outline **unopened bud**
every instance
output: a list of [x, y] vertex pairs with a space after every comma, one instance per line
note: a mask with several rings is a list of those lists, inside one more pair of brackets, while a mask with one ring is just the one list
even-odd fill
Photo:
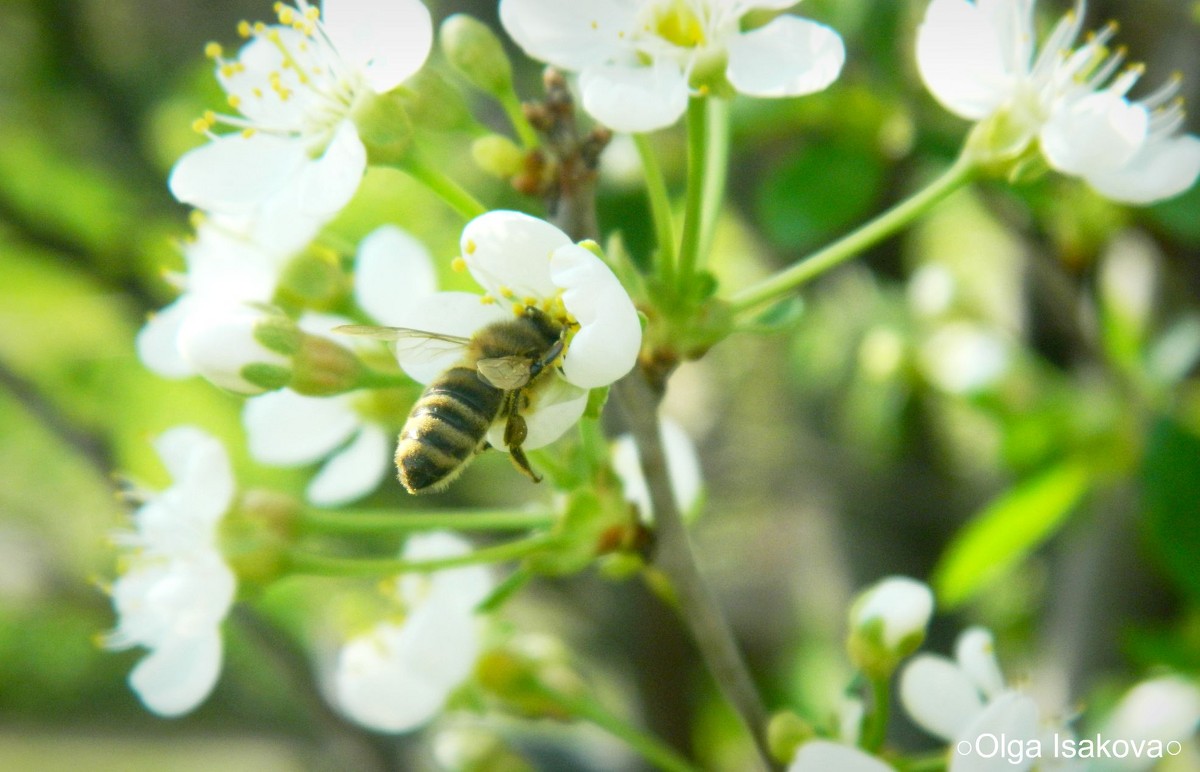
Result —
[[253, 395], [287, 386], [292, 376], [292, 355], [298, 350], [300, 333], [293, 322], [281, 313], [269, 307], [252, 304], [232, 304], [199, 309], [188, 317], [179, 332], [178, 343], [183, 358], [191, 364], [195, 371], [216, 385], [240, 394]]
[[448, 61], [466, 80], [478, 88], [496, 97], [502, 97], [511, 93], [513, 88], [512, 67], [500, 41], [490, 27], [469, 15], [459, 13], [451, 16], [442, 23], [440, 30], [440, 43]]
[[300, 344], [294, 360], [294, 368], [289, 387], [298, 393], [309, 396], [326, 396], [343, 393], [357, 387], [362, 371], [362, 363], [352, 351], [324, 337], [301, 333]]
[[873, 675], [886, 675], [891, 673], [903, 658], [914, 652], [924, 640], [928, 623], [933, 611], [934, 599], [931, 589], [923, 583], [906, 577], [896, 576], [886, 578], [861, 593], [851, 606], [848, 645], [851, 660], [863, 671]]
[[510, 138], [498, 134], [491, 134], [475, 139], [471, 147], [472, 156], [477, 166], [487, 173], [500, 179], [510, 179], [524, 170], [525, 164], [525, 154]]
[[406, 157], [411, 147], [413, 131], [411, 118], [403, 103], [402, 89], [378, 95], [367, 88], [359, 99], [352, 112], [352, 118], [360, 138], [367, 151], [369, 163], [375, 165], [395, 165]]
[[816, 732], [811, 725], [797, 714], [789, 711], [785, 711], [772, 716], [768, 723], [767, 730], [767, 745], [772, 757], [782, 764], [792, 759], [800, 745], [816, 736]]

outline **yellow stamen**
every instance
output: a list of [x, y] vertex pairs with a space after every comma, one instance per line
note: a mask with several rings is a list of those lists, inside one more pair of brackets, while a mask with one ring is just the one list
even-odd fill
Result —
[[526, 305], [519, 303], [512, 303], [512, 310], [515, 316], [519, 316], [523, 315], [525, 311]]
[[496, 299], [490, 295], [486, 294], [480, 297], [481, 304], [486, 305], [495, 305]]
[[464, 273], [467, 269], [467, 264], [464, 258], [460, 256], [454, 258], [451, 263], [452, 270], [457, 273]]
[[251, 37], [253, 31], [249, 21], [243, 20], [237, 24], [237, 32], [240, 37], [245, 38]]
[[474, 241], [468, 239], [464, 245], [464, 250], [467, 255], [473, 255], [477, 248], [477, 246]]
[[506, 286], [501, 286], [499, 289], [500, 294], [503, 298], [511, 300], [516, 296], [512, 289]]
[[216, 42], [210, 42], [206, 44], [204, 51], [206, 57], [215, 59], [221, 56], [223, 52], [222, 46]]

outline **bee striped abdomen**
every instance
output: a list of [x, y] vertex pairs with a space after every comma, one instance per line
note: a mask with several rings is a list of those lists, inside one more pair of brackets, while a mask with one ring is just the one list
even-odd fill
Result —
[[396, 460], [400, 481], [411, 494], [437, 489], [450, 482], [479, 449], [490, 426], [501, 409], [504, 392], [483, 381], [472, 367], [459, 366], [450, 369], [431, 382], [412, 409], [401, 433], [396, 453]]

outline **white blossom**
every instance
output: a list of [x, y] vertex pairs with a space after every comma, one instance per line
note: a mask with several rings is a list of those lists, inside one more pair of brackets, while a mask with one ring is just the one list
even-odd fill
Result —
[[151, 651], [130, 673], [130, 684], [146, 706], [159, 715], [176, 716], [192, 710], [209, 695], [220, 673], [223, 651], [220, 627], [233, 604], [236, 582], [235, 575], [223, 559], [217, 543], [216, 529], [232, 503], [236, 487], [228, 459], [221, 443], [194, 427], [176, 427], [158, 437], [154, 446], [174, 481], [171, 487], [151, 498], [135, 512], [135, 532], [118, 534], [117, 541], [128, 550], [124, 570], [111, 589], [112, 600], [119, 617], [116, 628], [104, 638], [107, 646], [118, 650], [140, 645]]
[[1140, 204], [1174, 196], [1191, 187], [1200, 171], [1200, 137], [1180, 133], [1184, 118], [1177, 77], [1135, 102], [1127, 96], [1144, 72], [1140, 64], [1122, 69], [1124, 50], [1108, 48], [1116, 28], [1111, 24], [1072, 49], [1082, 30], [1085, 2], [1078, 0], [1076, 7], [1059, 21], [1038, 52], [1035, 48], [1034, 0], [932, 0], [917, 35], [917, 63], [921, 75], [934, 97], [951, 112], [972, 121], [989, 121], [991, 149], [1015, 158], [1036, 140], [1046, 162], [1057, 171], [1084, 178], [1098, 192], [1117, 201]]
[[[1158, 742], [1164, 746], [1173, 741], [1183, 744], [1194, 738], [1200, 726], [1200, 684], [1178, 675], [1165, 675], [1138, 683], [1123, 696], [1113, 710], [1100, 734], [1104, 737], [1120, 738], [1132, 743]], [[1109, 767], [1113, 769], [1128, 770], [1151, 769], [1155, 762], [1153, 758], [1143, 757], [1110, 760]]]
[[[216, 47], [210, 51], [217, 61], [217, 77], [239, 115], [206, 114], [199, 127], [210, 132], [210, 142], [185, 154], [177, 163], [170, 178], [170, 189], [179, 200], [213, 212], [244, 212], [292, 189], [300, 212], [324, 216], [340, 210], [356, 192], [367, 165], [367, 152], [353, 119], [354, 110], [365, 101], [393, 90], [422, 67], [432, 47], [432, 23], [428, 10], [417, 0], [325, 0], [321, 12], [305, 0], [297, 0], [296, 5], [276, 4], [279, 25], [243, 24], [239, 31], [249, 39], [234, 59], [226, 59]], [[217, 123], [236, 129], [224, 135], [211, 134]]]
[[[449, 695], [468, 677], [479, 654], [480, 640], [475, 608], [492, 591], [493, 581], [487, 568], [478, 565], [444, 570], [426, 576], [407, 573], [395, 582], [395, 594], [406, 611], [402, 622], [380, 622], [368, 632], [351, 639], [340, 651], [333, 679], [337, 705], [351, 719], [371, 729], [387, 732], [413, 731], [433, 718], [444, 706]], [[427, 560], [467, 554], [471, 546], [459, 537], [442, 531], [410, 537], [403, 553], [404, 560]]]
[[593, 117], [619, 132], [645, 132], [673, 125], [685, 111], [689, 96], [714, 68], [720, 67], [726, 81], [740, 93], [762, 97], [797, 96], [823, 90], [838, 76], [846, 56], [840, 35], [826, 26], [785, 13], [760, 27], [743, 32], [739, 24], [749, 11], [783, 9], [795, 3], [788, 0], [586, 0], [564, 4], [555, 0], [500, 0], [500, 18], [506, 30], [531, 57], [579, 74], [583, 106]]
[[957, 642], [955, 662], [937, 655], [923, 654], [913, 658], [904, 669], [900, 681], [900, 700], [913, 721], [930, 733], [951, 743], [950, 772], [980, 772], [1003, 769], [1020, 771], [1032, 768], [1035, 758], [1016, 759], [972, 752], [976, 740], [983, 735], [1001, 736], [1024, 747], [1033, 742], [1042, 743], [1051, 730], [1065, 737], [1070, 733], [1061, 724], [1043, 717], [1032, 698], [1006, 684], [995, 656], [993, 636], [986, 629], [975, 627], [962, 632]]
[[[477, 217], [466, 225], [461, 237], [462, 265], [485, 291], [484, 296], [463, 292], [439, 292], [397, 313], [397, 325], [466, 339], [488, 324], [512, 319], [527, 306], [537, 307], [572, 329], [556, 376], [536, 386], [529, 409], [522, 412], [529, 429], [522, 447], [533, 450], [553, 442], [580, 418], [586, 406], [588, 389], [609, 385], [630, 371], [636, 362], [641, 342], [641, 326], [632, 300], [607, 265], [591, 251], [572, 242], [566, 234], [546, 221], [514, 211], [496, 210]], [[396, 346], [400, 366], [417, 381], [427, 383], [460, 360], [462, 352], [456, 349], [433, 355], [419, 347], [408, 349], [403, 344]], [[488, 437], [493, 447], [505, 448], [503, 424], [493, 427]]]
[[893, 651], [903, 642], [918, 634], [923, 637], [933, 611], [934, 603], [933, 593], [927, 585], [911, 578], [891, 575], [862, 592], [851, 611], [851, 627], [859, 629], [877, 622], [882, 625], [882, 644]]

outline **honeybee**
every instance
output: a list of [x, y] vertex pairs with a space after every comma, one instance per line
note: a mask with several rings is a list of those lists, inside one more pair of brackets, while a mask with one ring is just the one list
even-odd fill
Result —
[[399, 437], [395, 458], [400, 482], [410, 494], [441, 491], [460, 474], [476, 454], [489, 447], [486, 437], [491, 426], [504, 420], [503, 442], [515, 466], [535, 482], [542, 479], [532, 468], [522, 448], [528, 430], [522, 411], [529, 407], [531, 389], [551, 371], [564, 352], [569, 328], [535, 306], [526, 306], [522, 313], [511, 319], [491, 323], [466, 338], [406, 328], [347, 325], [336, 329], [340, 332], [400, 342], [402, 346], [427, 346], [442, 353], [453, 348], [462, 348], [462, 360], [432, 380], [411, 409]]

